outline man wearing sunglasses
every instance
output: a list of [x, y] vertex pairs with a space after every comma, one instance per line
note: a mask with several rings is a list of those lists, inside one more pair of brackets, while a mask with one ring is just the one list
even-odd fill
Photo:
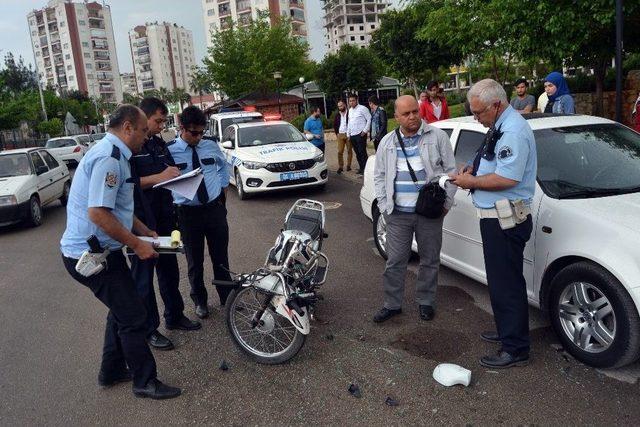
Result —
[[[135, 215], [160, 235], [168, 235], [177, 227], [171, 192], [165, 189], [152, 189], [155, 184], [180, 176], [180, 170], [175, 167], [164, 141], [159, 135], [167, 120], [168, 109], [162, 100], [152, 97], [141, 100], [140, 107], [146, 115], [148, 128], [147, 139], [141, 151], [133, 155], [131, 159], [132, 174], [135, 180], [134, 203]], [[158, 331], [160, 320], [153, 284], [154, 268], [157, 275], [160, 293], [164, 303], [164, 316], [166, 329], [195, 330], [200, 329], [201, 323], [188, 319], [184, 314], [184, 304], [179, 289], [180, 274], [176, 255], [165, 254], [156, 259], [142, 261], [135, 255], [130, 257], [132, 274], [138, 293], [145, 303], [147, 311], [148, 343], [157, 350], [173, 350], [173, 343]]]
[[[206, 125], [206, 116], [197, 106], [189, 106], [180, 115], [180, 136], [167, 147], [182, 175], [200, 167], [204, 177], [193, 201], [173, 192], [174, 203], [178, 206], [178, 221], [184, 243], [188, 266], [188, 275], [191, 288], [191, 297], [195, 305], [196, 315], [201, 319], [209, 316], [207, 291], [204, 285], [204, 249], [205, 237], [213, 268], [214, 279], [230, 281], [228, 254], [229, 232], [227, 218], [225, 191], [229, 183], [229, 170], [225, 159], [219, 147], [214, 141], [202, 138]], [[221, 305], [224, 305], [231, 288], [218, 286], [217, 290]]]

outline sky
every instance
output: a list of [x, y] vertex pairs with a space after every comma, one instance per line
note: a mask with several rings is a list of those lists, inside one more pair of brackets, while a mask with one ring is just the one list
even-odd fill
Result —
[[[206, 40], [202, 15], [202, 0], [106, 0], [111, 7], [120, 73], [133, 71], [128, 39], [128, 31], [134, 27], [148, 22], [165, 21], [181, 25], [193, 32], [196, 59], [198, 64], [206, 54]], [[0, 0], [0, 56], [4, 57], [7, 52], [12, 52], [16, 57], [22, 56], [27, 63], [33, 63], [33, 52], [31, 46], [26, 15], [32, 10], [43, 8], [48, 0]], [[311, 59], [321, 61], [326, 51], [323, 36], [321, 0], [306, 0], [306, 4], [309, 21], [308, 26]], [[391, 0], [396, 4], [402, 0]]]

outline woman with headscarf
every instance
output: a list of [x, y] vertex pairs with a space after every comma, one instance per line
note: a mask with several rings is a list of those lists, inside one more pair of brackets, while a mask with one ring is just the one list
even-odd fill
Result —
[[574, 101], [565, 79], [561, 73], [557, 72], [551, 72], [545, 79], [544, 88], [548, 98], [548, 102], [544, 110], [545, 113], [575, 114], [575, 108]]

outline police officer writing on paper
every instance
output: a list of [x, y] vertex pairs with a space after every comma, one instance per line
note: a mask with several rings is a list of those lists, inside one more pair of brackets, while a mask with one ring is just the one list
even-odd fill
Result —
[[417, 241], [420, 263], [416, 286], [416, 292], [420, 317], [426, 321], [433, 319], [435, 312], [435, 300], [442, 239], [443, 218], [452, 206], [457, 187], [446, 185], [446, 192], [437, 184], [441, 177], [455, 172], [455, 161], [449, 138], [445, 132], [422, 121], [418, 104], [414, 97], [406, 95], [398, 98], [395, 103], [395, 117], [401, 127], [383, 137], [376, 153], [374, 176], [375, 193], [379, 209], [387, 224], [386, 247], [388, 258], [383, 276], [384, 300], [383, 308], [372, 318], [377, 324], [401, 313], [406, 273], [414, 234]]
[[[168, 148], [178, 168], [185, 173], [201, 167], [203, 178], [193, 201], [173, 192], [174, 201], [178, 206], [178, 220], [184, 243], [188, 266], [188, 275], [191, 288], [191, 297], [196, 307], [196, 315], [201, 318], [205, 318], [209, 315], [208, 304], [208, 294], [204, 284], [204, 244], [206, 239], [209, 254], [213, 266], [214, 278], [218, 280], [230, 281], [228, 254], [229, 233], [227, 217], [225, 190], [229, 183], [229, 170], [225, 159], [219, 147], [214, 141], [202, 138], [206, 123], [206, 117], [200, 109], [191, 105], [183, 111], [180, 117], [180, 137], [170, 144]], [[225, 304], [228, 294], [232, 291], [230, 287], [218, 286], [217, 290], [221, 305]]]
[[497, 354], [481, 357], [480, 362], [483, 366], [493, 368], [504, 368], [527, 365], [529, 358], [530, 344], [528, 318], [528, 303], [525, 279], [523, 275], [523, 260], [525, 246], [532, 232], [532, 219], [529, 207], [534, 195], [537, 165], [536, 149], [533, 133], [527, 122], [508, 102], [506, 94], [501, 85], [494, 80], [486, 79], [475, 84], [467, 94], [473, 114], [478, 121], [490, 129], [471, 166], [467, 166], [456, 175], [452, 175], [453, 183], [462, 188], [471, 190], [473, 201], [479, 217], [486, 272], [497, 332], [484, 332], [480, 335], [484, 340], [502, 344]]
[[[179, 169], [172, 165], [173, 161], [162, 138], [158, 135], [166, 122], [168, 109], [161, 99], [150, 97], [142, 100], [140, 106], [147, 118], [147, 139], [140, 152], [133, 154], [131, 161], [131, 169], [135, 180], [134, 211], [137, 218], [161, 235], [168, 236], [177, 226], [171, 192], [163, 188], [153, 189], [154, 185], [181, 175]], [[154, 348], [161, 350], [169, 350], [173, 348], [172, 342], [158, 331], [160, 320], [153, 284], [154, 268], [158, 278], [158, 285], [164, 304], [164, 316], [166, 329], [195, 330], [200, 329], [201, 323], [189, 319], [183, 314], [184, 304], [179, 289], [180, 278], [177, 257], [173, 254], [161, 254], [158, 260], [141, 260], [135, 255], [131, 257], [131, 268], [136, 288], [147, 309], [148, 335], [149, 344]]]
[[112, 115], [107, 135], [85, 155], [77, 167], [72, 184], [67, 207], [67, 225], [61, 241], [61, 250], [65, 267], [72, 277], [91, 290], [94, 294], [110, 310], [107, 317], [101, 368], [98, 377], [99, 384], [106, 387], [133, 379], [133, 391], [136, 396], [157, 399], [171, 398], [180, 395], [181, 390], [164, 384], [157, 379], [156, 364], [146, 340], [148, 332], [144, 302], [136, 292], [131, 273], [121, 249], [125, 245], [132, 249], [140, 260], [150, 260], [158, 256], [152, 245], [140, 239], [134, 235], [157, 237], [156, 233], [134, 216], [134, 185], [131, 177], [129, 161], [133, 152], [140, 151], [147, 135], [147, 118], [139, 108], [127, 104], [119, 106]]

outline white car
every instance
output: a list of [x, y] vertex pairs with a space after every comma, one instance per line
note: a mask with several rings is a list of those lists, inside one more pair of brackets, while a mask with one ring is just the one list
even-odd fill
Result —
[[221, 136], [228, 126], [238, 123], [257, 122], [264, 122], [265, 120], [262, 114], [258, 112], [236, 111], [229, 111], [220, 113], [212, 114], [209, 118], [208, 128], [205, 135], [218, 142]]
[[234, 124], [227, 127], [219, 144], [230, 166], [230, 180], [236, 187], [240, 199], [246, 199], [249, 194], [288, 188], [315, 186], [323, 188], [327, 181], [328, 171], [323, 152], [308, 141], [300, 131], [288, 122], [280, 121], [258, 122]]
[[39, 148], [20, 149], [10, 150], [0, 152], [0, 225], [6, 225], [24, 220], [31, 226], [39, 226], [42, 222], [42, 207], [59, 200], [64, 207], [67, 202], [70, 189], [71, 179], [68, 169], [65, 164], [57, 159], [45, 149]]
[[68, 136], [49, 139], [44, 146], [53, 154], [64, 161], [69, 166], [77, 166], [84, 155], [88, 150], [91, 143], [91, 138], [87, 135], [77, 135], [73, 136]]
[[[530, 114], [525, 116], [535, 134], [538, 158], [537, 186], [532, 206], [533, 232], [525, 250], [524, 272], [529, 303], [548, 312], [552, 324], [565, 349], [578, 359], [596, 367], [622, 366], [638, 359], [640, 346], [640, 134], [612, 121], [592, 116], [556, 116]], [[443, 264], [485, 284], [486, 279], [479, 222], [468, 191], [460, 190], [455, 195], [455, 204], [445, 219], [441, 257]], [[475, 156], [487, 130], [470, 116], [433, 123], [450, 135], [458, 166], [464, 165]], [[379, 251], [385, 256], [386, 224], [376, 205], [373, 178], [374, 160], [369, 157], [360, 196], [363, 211], [373, 222], [373, 235]]]

